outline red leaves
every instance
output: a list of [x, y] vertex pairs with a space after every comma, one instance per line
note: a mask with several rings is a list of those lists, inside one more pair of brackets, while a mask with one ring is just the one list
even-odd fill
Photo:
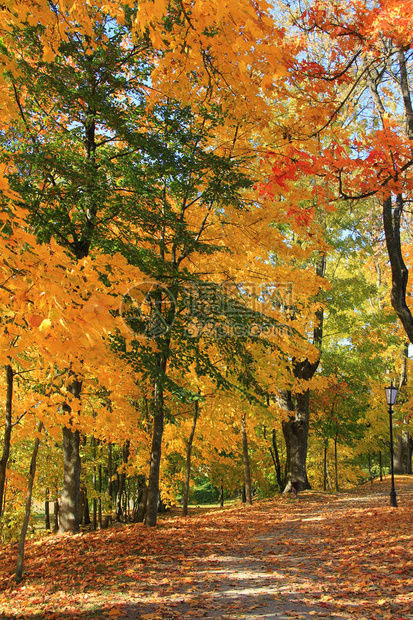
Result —
[[314, 218], [315, 214], [315, 208], [300, 209], [296, 207], [291, 207], [287, 212], [287, 217], [293, 216], [297, 222], [298, 226], [306, 228]]
[[24, 586], [16, 587], [12, 581], [15, 549], [9, 546], [1, 552], [0, 613], [27, 615], [39, 614], [47, 620], [68, 617], [123, 619], [138, 617], [147, 620], [201, 618], [206, 616], [217, 619], [262, 613], [295, 617], [335, 617], [404, 618], [410, 613], [413, 537], [410, 526], [413, 503], [410, 481], [397, 476], [396, 481], [400, 505], [396, 511], [388, 507], [389, 480], [369, 486], [357, 494], [330, 497], [321, 493], [304, 492], [296, 502], [285, 498], [258, 503], [249, 510], [237, 509], [210, 514], [198, 518], [165, 520], [156, 530], [147, 530], [140, 525], [70, 537], [49, 537], [40, 542], [29, 541], [27, 552], [27, 572]]

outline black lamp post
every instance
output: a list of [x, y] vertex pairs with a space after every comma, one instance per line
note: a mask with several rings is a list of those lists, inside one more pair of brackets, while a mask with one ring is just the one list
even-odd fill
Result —
[[387, 403], [389, 406], [389, 413], [390, 435], [390, 447], [391, 469], [391, 483], [390, 502], [390, 506], [397, 507], [397, 495], [395, 490], [394, 479], [394, 462], [393, 439], [393, 431], [392, 418], [393, 410], [392, 408], [395, 403], [398, 391], [398, 388], [394, 386], [391, 381], [391, 385], [385, 388], [386, 397]]

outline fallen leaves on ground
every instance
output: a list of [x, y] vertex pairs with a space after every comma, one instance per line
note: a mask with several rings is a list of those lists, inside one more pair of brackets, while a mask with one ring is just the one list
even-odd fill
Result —
[[155, 529], [148, 529], [139, 524], [71, 536], [52, 536], [27, 543], [24, 581], [17, 586], [13, 580], [17, 546], [7, 546], [0, 551], [0, 610], [2, 618], [59, 620], [80, 618], [87, 620], [98, 619], [180, 620], [184, 618], [257, 619], [272, 613], [294, 618], [324, 617], [328, 618], [405, 619], [413, 618], [413, 534], [411, 526], [413, 509], [413, 481], [408, 477], [396, 477], [399, 508], [389, 508], [389, 480], [369, 485], [354, 493], [334, 496], [313, 492], [302, 493], [298, 499], [284, 498], [258, 502], [252, 508], [240, 507], [185, 519], [177, 517], [165, 520]]

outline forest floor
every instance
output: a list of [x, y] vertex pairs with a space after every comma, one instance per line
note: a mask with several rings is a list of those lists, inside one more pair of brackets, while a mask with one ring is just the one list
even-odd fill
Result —
[[17, 585], [13, 580], [17, 546], [5, 546], [0, 551], [0, 617], [5, 619], [84, 620], [100, 619], [175, 620], [203, 618], [207, 620], [262, 620], [299, 618], [358, 619], [413, 619], [413, 477], [397, 476], [396, 480], [399, 508], [389, 508], [389, 479], [366, 486], [351, 493], [334, 495], [305, 491], [296, 499], [290, 497], [258, 502], [253, 506], [218, 510], [185, 519], [180, 517], [162, 520], [156, 529], [148, 529], [141, 525], [131, 525], [72, 536], [51, 536], [27, 542], [24, 581]]

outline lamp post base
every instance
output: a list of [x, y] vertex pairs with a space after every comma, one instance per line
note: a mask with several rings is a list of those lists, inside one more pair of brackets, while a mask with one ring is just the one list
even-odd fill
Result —
[[398, 507], [397, 500], [397, 495], [395, 490], [393, 488], [390, 493], [390, 506], [393, 507]]

